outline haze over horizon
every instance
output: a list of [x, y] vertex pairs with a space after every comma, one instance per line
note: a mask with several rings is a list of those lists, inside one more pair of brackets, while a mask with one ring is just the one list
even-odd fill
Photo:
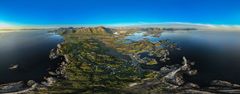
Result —
[[76, 26], [80, 25], [84, 26], [95, 25], [121, 25], [155, 23], [178, 22], [187, 23], [206, 24], [210, 25], [231, 26], [231, 25], [238, 26], [240, 23], [240, 11], [239, 13], [240, 5], [239, 7], [240, 1], [238, 0], [175, 0], [140, 0], [142, 1], [134, 0], [89, 0], [85, 1], [73, 0], [13, 0], [1, 0], [0, 7], [0, 28], [19, 27], [25, 27], [29, 26], [33, 27], [56, 26]]

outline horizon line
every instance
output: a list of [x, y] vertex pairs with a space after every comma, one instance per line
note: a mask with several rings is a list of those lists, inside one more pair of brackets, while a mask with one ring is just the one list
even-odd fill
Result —
[[211, 28], [222, 27], [228, 28], [231, 27], [235, 27], [233, 28], [237, 27], [240, 28], [240, 24], [232, 24], [234, 25], [226, 24], [215, 24], [201, 23], [185, 22], [138, 22], [136, 23], [122, 23], [106, 24], [55, 24], [49, 25], [51, 24], [47, 25], [17, 25], [5, 24], [7, 23], [1, 24], [0, 22], [0, 29], [9, 29], [14, 28], [19, 29], [23, 28], [21, 29], [28, 28], [53, 28], [70, 27], [95, 27], [99, 26], [114, 27], [119, 27], [132, 26], [149, 25], [187, 25], [200, 26], [213, 27]]

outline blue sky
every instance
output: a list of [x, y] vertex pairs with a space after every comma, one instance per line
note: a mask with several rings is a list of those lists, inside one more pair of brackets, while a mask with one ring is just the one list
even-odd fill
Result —
[[219, 24], [236, 25], [240, 24], [240, 0], [0, 0], [0, 22], [5, 23], [21, 25], [72, 25], [111, 24], [118, 24], [141, 23], [150, 23], [173, 22], [188, 22], [192, 23], [215, 24]]

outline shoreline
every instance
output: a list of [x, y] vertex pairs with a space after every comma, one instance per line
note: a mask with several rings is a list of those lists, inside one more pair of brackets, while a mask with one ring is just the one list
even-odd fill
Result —
[[[170, 73], [168, 78], [167, 74], [165, 77], [169, 80], [156, 80], [147, 79], [142, 83], [132, 83], [132, 85], [130, 85], [130, 88], [132, 88], [134, 92], [144, 91], [144, 90], [149, 88], [144, 88], [144, 89], [141, 87], [152, 87], [152, 85], [162, 84], [166, 84], [170, 87], [167, 87], [167, 91], [163, 91], [166, 93], [183, 93], [181, 94], [195, 93], [204, 94], [209, 93], [230, 93], [228, 92], [235, 93], [240, 93], [240, 85], [234, 84], [231, 83], [226, 81], [217, 80], [216, 79], [214, 83], [211, 83], [216, 87], [199, 87], [198, 85], [191, 83], [186, 84], [182, 86], [182, 85], [179, 86], [175, 85], [170, 81], [170, 83], [168, 82], [171, 79], [177, 79], [175, 78], [170, 77], [170, 75], [176, 75]], [[12, 94], [27, 93], [33, 92], [31, 93], [33, 93], [37, 90], [43, 88], [47, 88], [50, 86], [54, 85], [54, 84], [56, 81], [56, 79], [60, 80], [62, 80], [58, 78], [61, 76], [63, 76], [63, 74], [61, 74], [60, 70], [58, 70], [58, 74], [56, 70], [55, 73], [52, 73], [52, 76], [48, 76], [45, 80], [43, 84], [43, 82], [39, 83], [32, 81], [32, 85], [27, 87], [28, 88], [22, 88], [21, 90], [9, 92], [1, 92], [1, 89], [0, 91], [0, 93]], [[61, 68], [67, 64], [67, 62], [65, 62], [69, 59], [66, 59], [66, 55], [60, 55], [59, 52], [61, 51], [60, 48], [62, 43], [59, 43], [58, 46], [51, 51], [49, 57], [52, 59], [57, 59], [58, 57], [65, 58], [60, 60], [66, 63], [61, 63], [57, 69]], [[179, 70], [183, 68], [188, 66], [190, 66], [185, 63], [185, 65], [181, 66], [183, 67], [176, 70], [173, 70], [172, 73], [179, 73], [176, 71], [181, 71]], [[0, 89], [2, 87], [2, 85], [10, 85], [14, 83], [14, 82], [13, 83], [3, 84], [0, 85]], [[187, 62], [187, 60], [185, 58], [183, 62]], [[19, 83], [20, 82], [15, 82], [15, 83]], [[29, 83], [29, 82], [30, 81], [26, 82]], [[164, 81], [168, 81], [166, 82]]]
[[[58, 66], [56, 67], [50, 67], [50, 69], [48, 69], [48, 71], [47, 75], [46, 75], [42, 78], [41, 78], [42, 80], [38, 82], [33, 81], [35, 80], [21, 81], [16, 81], [0, 84], [0, 93], [9, 94], [19, 94], [33, 92], [36, 90], [43, 88], [48, 88], [48, 87], [53, 85], [56, 81], [56, 79], [60, 79], [58, 78], [62, 75], [61, 74], [57, 74], [56, 71], [61, 67], [59, 66], [63, 66], [62, 63], [56, 62], [48, 62], [50, 63], [54, 63], [52, 64]], [[56, 49], [58, 49], [59, 45], [63, 43], [64, 42], [62, 42], [58, 44], [56, 48], [54, 48], [51, 50], [49, 55], [53, 54], [58, 58], [54, 58], [50, 56], [48, 57], [51, 59], [56, 59], [60, 58], [62, 60], [60, 61], [65, 61], [65, 57], [61, 57], [60, 55], [55, 54], [55, 52], [52, 52]]]
[[[183, 58], [183, 64], [178, 66], [174, 65], [168, 66], [163, 66], [159, 72], [162, 72], [160, 73], [164, 76], [159, 79], [161, 80], [146, 79], [142, 79], [142, 83], [138, 83], [138, 82], [130, 84], [128, 88], [130, 88], [137, 92], [146, 90], [152, 87], [158, 86], [159, 85], [161, 86], [162, 84], [166, 85], [165, 89], [167, 89], [166, 93], [178, 93], [176, 92], [185, 93], [213, 93], [230, 93], [228, 92], [237, 93], [235, 92], [240, 93], [240, 85], [232, 83], [227, 81], [215, 80], [211, 82], [211, 86], [207, 87], [201, 87], [196, 84], [189, 82], [185, 81], [182, 76], [184, 75], [182, 74], [188, 74], [192, 75], [196, 74], [196, 71], [191, 69], [191, 67], [192, 63], [190, 62], [185, 58]], [[60, 61], [56, 63], [50, 62], [48, 63], [53, 63], [53, 65], [58, 66], [52, 69], [50, 68], [48, 72], [49, 75], [46, 76], [45, 81], [39, 82], [37, 86], [34, 86], [34, 88], [26, 89], [28, 91], [20, 90], [20, 92], [24, 91], [25, 93], [28, 92], [35, 92], [33, 91], [39, 88], [48, 88], [48, 87], [53, 85], [57, 81], [55, 80], [60, 80], [65, 77], [64, 76], [65, 66], [69, 63], [69, 59], [67, 55], [65, 54], [61, 54], [62, 52], [62, 45], [64, 45], [64, 41], [60, 43], [58, 43], [56, 48], [54, 48], [50, 51], [49, 58], [53, 60], [58, 60]], [[0, 94], [1, 92], [2, 86], [1, 84], [0, 87]], [[133, 55], [132, 58], [133, 58], [137, 57]], [[13, 92], [7, 92], [10, 93], [15, 93]]]

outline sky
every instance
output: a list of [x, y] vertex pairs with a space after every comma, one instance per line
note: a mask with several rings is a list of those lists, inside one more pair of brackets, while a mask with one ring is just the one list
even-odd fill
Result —
[[43, 26], [48, 25], [91, 25], [114, 24], [127, 24], [150, 23], [173, 22], [185, 22], [192, 23], [213, 24], [236, 25], [240, 25], [240, 0], [0, 0], [0, 27], [15, 25]]

